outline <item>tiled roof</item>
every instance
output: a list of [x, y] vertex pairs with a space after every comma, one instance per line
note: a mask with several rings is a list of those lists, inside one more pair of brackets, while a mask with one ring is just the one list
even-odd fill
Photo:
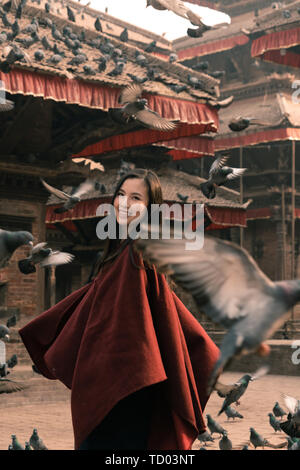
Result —
[[[44, 3], [42, 0], [40, 5], [30, 3], [24, 7], [23, 17], [17, 21], [21, 31], [31, 24], [33, 18], [40, 20], [47, 18], [55, 23], [58, 30], [62, 33], [65, 26], [71, 28], [73, 33], [80, 37], [84, 33], [86, 41], [80, 40], [81, 47], [76, 51], [86, 55], [86, 59], [82, 64], [74, 65], [68, 63], [76, 56], [67, 46], [64, 40], [55, 40], [52, 35], [51, 27], [40, 25], [37, 33], [40, 39], [46, 37], [51, 46], [55, 44], [64, 56], [56, 65], [48, 61], [55, 53], [51, 50], [45, 50], [40, 41], [27, 48], [19, 41], [23, 39], [31, 39], [30, 33], [20, 32], [14, 39], [14, 44], [18, 45], [27, 55], [28, 61], [15, 61], [15, 67], [76, 79], [112, 86], [125, 86], [133, 82], [128, 73], [141, 77], [145, 77], [147, 73], [147, 68], [136, 63], [135, 54], [138, 49], [145, 56], [149, 67], [154, 68], [160, 80], [147, 80], [143, 86], [145, 91], [152, 93], [194, 101], [203, 98], [210, 98], [217, 93], [215, 87], [218, 87], [219, 81], [205, 74], [193, 71], [192, 75], [201, 80], [201, 89], [193, 90], [189, 86], [187, 90], [177, 94], [167, 84], [187, 84], [187, 75], [192, 71], [178, 63], [170, 63], [145, 52], [129, 44], [96, 31], [94, 25], [95, 19], [85, 14], [84, 20], [76, 19], [76, 23], [71, 22], [60, 14], [46, 13], [43, 7]], [[104, 43], [106, 37], [115, 48], [121, 51], [122, 56], [127, 59], [122, 74], [114, 77], [107, 75], [114, 69], [116, 64], [113, 60], [108, 60], [106, 71], [98, 72], [98, 64], [95, 60], [103, 56], [99, 49], [88, 44], [94, 40]], [[1, 43], [2, 56], [1, 61], [3, 62], [8, 51], [7, 47], [12, 43], [8, 40]], [[44, 53], [44, 58], [40, 61], [35, 59], [35, 53], [38, 49]], [[12, 9], [6, 16], [12, 24], [15, 20], [15, 13]], [[89, 75], [85, 73], [84, 66], [90, 66], [95, 71], [95, 75]], [[11, 28], [3, 25], [2, 32], [11, 33]], [[54, 13], [58, 3], [54, 3]], [[60, 7], [63, 12], [66, 7]]]
[[256, 20], [250, 30], [252, 34], [263, 31], [268, 30], [275, 30], [285, 29], [289, 27], [295, 27], [299, 26], [300, 22], [300, 1], [298, 0], [291, 3], [287, 4], [283, 1], [281, 7], [277, 9], [272, 9], [272, 11], [260, 16], [256, 18]]

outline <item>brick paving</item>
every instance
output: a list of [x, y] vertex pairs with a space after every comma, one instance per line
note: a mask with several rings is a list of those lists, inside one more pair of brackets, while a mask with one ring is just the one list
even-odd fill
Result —
[[[50, 450], [73, 450], [73, 434], [70, 407], [70, 391], [59, 382], [50, 380], [33, 373], [29, 365], [17, 365], [9, 376], [17, 380], [23, 380], [31, 384], [29, 389], [12, 394], [2, 394], [0, 402], [1, 416], [0, 450], [6, 450], [11, 442], [11, 434], [15, 434], [22, 445], [28, 440], [32, 432], [33, 428], [37, 428], [40, 436]], [[228, 431], [228, 436], [232, 442], [234, 450], [240, 450], [245, 443], [249, 442], [249, 427], [253, 427], [273, 444], [277, 444], [286, 441], [284, 432], [275, 433], [269, 423], [268, 413], [271, 412], [276, 400], [284, 407], [282, 392], [300, 399], [300, 377], [279, 375], [267, 375], [259, 380], [251, 383], [237, 408], [244, 418], [229, 421], [224, 413], [217, 418], [217, 414], [223, 401], [215, 392], [211, 396], [205, 411], [205, 415], [209, 413], [214, 418]], [[227, 383], [232, 383], [241, 377], [244, 373], [227, 372], [222, 375], [222, 382]], [[207, 450], [219, 450], [219, 436], [215, 434], [215, 441], [206, 445]], [[201, 444], [196, 440], [193, 446], [194, 450], [200, 449]]]

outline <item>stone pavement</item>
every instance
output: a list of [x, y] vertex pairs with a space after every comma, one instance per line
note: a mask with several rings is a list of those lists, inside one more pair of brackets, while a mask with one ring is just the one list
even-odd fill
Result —
[[[11, 379], [27, 381], [31, 387], [23, 391], [11, 394], [2, 394], [0, 398], [1, 418], [0, 450], [6, 450], [11, 442], [11, 434], [15, 434], [22, 445], [28, 440], [34, 427], [38, 429], [38, 433], [50, 450], [73, 450], [73, 435], [70, 408], [70, 391], [59, 382], [50, 380], [32, 372], [31, 367], [27, 365], [17, 365], [10, 374]], [[300, 377], [280, 375], [268, 375], [250, 384], [245, 394], [241, 399], [241, 404], [237, 408], [244, 418], [229, 421], [224, 413], [217, 418], [217, 414], [223, 401], [215, 392], [211, 396], [205, 410], [205, 416], [208, 412], [215, 419], [227, 430], [235, 450], [241, 449], [243, 445], [249, 441], [249, 427], [254, 427], [258, 433], [262, 435], [274, 444], [285, 442], [285, 435], [282, 431], [275, 433], [269, 423], [268, 415], [277, 400], [285, 409], [282, 397], [282, 392], [300, 399]], [[227, 372], [222, 375], [222, 383], [232, 383], [241, 377], [244, 373]], [[207, 450], [218, 450], [219, 436], [215, 434], [215, 441], [206, 446]], [[192, 449], [199, 449], [200, 443], [196, 440]]]

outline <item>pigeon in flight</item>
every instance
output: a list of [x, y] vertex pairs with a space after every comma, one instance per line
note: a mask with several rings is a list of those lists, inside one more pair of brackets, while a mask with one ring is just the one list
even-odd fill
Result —
[[270, 368], [266, 366], [261, 366], [253, 375], [249, 374], [243, 375], [236, 383], [228, 385], [224, 384], [217, 380], [217, 381], [214, 387], [220, 397], [224, 397], [225, 399], [221, 408], [218, 414], [218, 416], [225, 411], [227, 407], [234, 403], [239, 404], [239, 400], [244, 393], [245, 393], [250, 382], [258, 379], [267, 374]]
[[200, 16], [195, 13], [185, 5], [182, 1], [178, 0], [147, 0], [147, 4], [146, 7], [151, 6], [155, 9], [160, 10], [167, 10], [171, 11], [177, 15], [189, 20], [192, 24], [196, 26], [200, 26], [204, 25]]
[[16, 231], [14, 232], [0, 229], [0, 268], [4, 268], [8, 263], [15, 250], [21, 246], [26, 245], [33, 245], [33, 237], [31, 233], [26, 231]]
[[147, 239], [138, 238], [133, 246], [151, 263], [155, 264], [160, 272], [167, 272], [175, 282], [192, 294], [200, 310], [213, 322], [219, 324], [227, 330], [220, 347], [220, 354], [211, 376], [209, 390], [211, 390], [221, 372], [235, 356], [256, 352], [262, 356], [269, 354], [271, 348], [264, 342], [285, 322], [291, 307], [300, 301], [300, 280], [289, 280], [274, 282], [265, 275], [251, 256], [246, 250], [231, 242], [208, 236], [204, 237], [203, 247], [199, 249], [193, 246], [187, 250], [188, 240], [184, 238], [181, 231], [174, 229], [170, 239], [162, 239], [161, 233], [155, 233], [154, 227], [150, 227], [144, 222], [140, 227], [148, 235]]
[[120, 110], [127, 122], [132, 118], [145, 127], [162, 131], [170, 131], [175, 130], [176, 124], [169, 120], [162, 117], [157, 113], [148, 108], [147, 104], [148, 104], [147, 100], [141, 98], [143, 88], [140, 84], [132, 83], [123, 90], [122, 91], [119, 98], [119, 103], [123, 105], [123, 106]]
[[297, 399], [293, 397], [286, 395], [284, 395], [284, 401], [287, 408], [290, 414], [290, 419], [293, 424], [300, 430], [300, 400]]
[[7, 393], [12, 393], [16, 392], [21, 391], [28, 387], [28, 385], [24, 383], [11, 380], [10, 380], [6, 378], [0, 378], [0, 394]]
[[90, 192], [95, 189], [96, 181], [89, 179], [87, 179], [82, 183], [70, 194], [58, 189], [53, 187], [47, 183], [41, 178], [41, 181], [45, 188], [53, 195], [65, 202], [64, 203], [63, 206], [55, 209], [54, 212], [57, 213], [62, 213], [70, 210], [74, 208], [77, 203], [80, 202], [82, 196]]
[[33, 247], [29, 256], [25, 259], [19, 260], [18, 264], [20, 271], [24, 274], [29, 274], [36, 271], [35, 265], [39, 265], [41, 267], [56, 266], [69, 263], [74, 259], [74, 255], [67, 253], [58, 251], [54, 251], [48, 247], [46, 242], [41, 242], [34, 246]]
[[209, 176], [208, 180], [204, 183], [200, 183], [200, 188], [202, 192], [206, 198], [211, 199], [215, 198], [216, 194], [216, 188], [223, 185], [227, 182], [235, 178], [242, 176], [247, 169], [245, 168], [234, 168], [223, 165], [227, 161], [228, 157], [227, 155], [224, 156], [220, 156], [215, 159], [209, 171]]
[[233, 119], [232, 119], [228, 126], [232, 131], [236, 132], [240, 132], [246, 129], [251, 125], [269, 127], [276, 127], [282, 124], [282, 123], [285, 118], [285, 116], [284, 116], [278, 121], [273, 123], [269, 122], [264, 122], [258, 119], [254, 118], [239, 116]]

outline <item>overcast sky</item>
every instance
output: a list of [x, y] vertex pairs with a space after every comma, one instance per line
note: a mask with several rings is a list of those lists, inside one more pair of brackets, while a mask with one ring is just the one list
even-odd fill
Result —
[[[169, 11], [159, 11], [150, 6], [146, 9], [146, 0], [91, 0], [90, 6], [95, 9], [104, 12], [106, 7], [108, 8], [108, 14], [115, 17], [160, 35], [166, 32], [166, 39], [172, 40], [186, 35], [186, 31], [188, 27], [192, 27], [189, 21], [182, 18]], [[218, 23], [230, 22], [230, 16], [205, 7], [202, 7], [189, 3], [188, 6], [202, 17], [204, 23], [210, 25]], [[88, 0], [81, 0], [81, 4], [86, 4]]]

